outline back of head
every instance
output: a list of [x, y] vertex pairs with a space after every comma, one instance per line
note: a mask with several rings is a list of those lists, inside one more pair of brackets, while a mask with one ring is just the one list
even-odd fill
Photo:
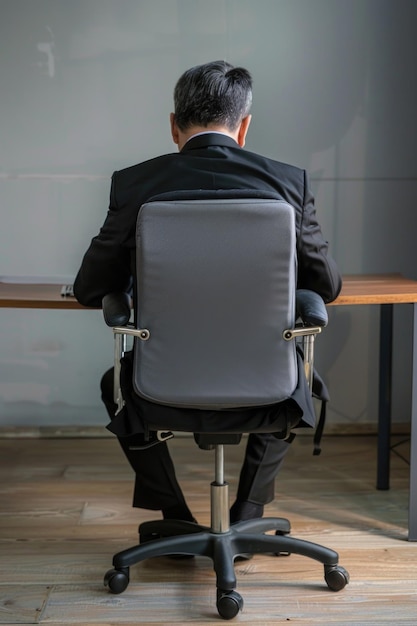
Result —
[[175, 120], [179, 128], [184, 131], [193, 126], [208, 127], [212, 125], [222, 126], [231, 131], [235, 130], [243, 118], [249, 114], [252, 101], [252, 79], [250, 74], [245, 68], [235, 67], [224, 61], [216, 61], [190, 68], [179, 78], [174, 91]]

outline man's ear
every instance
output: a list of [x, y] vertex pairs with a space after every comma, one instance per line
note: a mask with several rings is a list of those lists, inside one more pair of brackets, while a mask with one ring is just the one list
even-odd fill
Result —
[[178, 145], [179, 141], [179, 136], [178, 127], [175, 120], [175, 115], [174, 113], [170, 113], [170, 121], [172, 140], [173, 138], [174, 143]]
[[247, 115], [247, 116], [243, 118], [241, 122], [238, 130], [237, 141], [239, 145], [243, 148], [245, 144], [246, 138], [246, 137], [251, 120], [252, 115]]

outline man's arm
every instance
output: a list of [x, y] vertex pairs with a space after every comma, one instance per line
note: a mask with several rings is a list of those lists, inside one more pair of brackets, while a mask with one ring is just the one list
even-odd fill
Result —
[[306, 173], [304, 173], [304, 197], [300, 229], [297, 241], [298, 261], [298, 289], [310, 289], [320, 294], [326, 303], [334, 300], [340, 292], [342, 285], [341, 276], [335, 261], [328, 253], [328, 243], [324, 238], [319, 224], [317, 220], [314, 204], [314, 198], [309, 187]]
[[115, 197], [115, 175], [113, 175], [110, 196], [110, 205], [106, 219], [98, 235], [92, 239], [91, 243], [84, 256], [81, 265], [74, 282], [74, 294], [78, 301], [85, 306], [101, 307], [102, 298], [108, 293], [116, 291], [130, 291], [132, 280], [130, 268], [130, 250], [125, 244], [132, 218], [128, 219], [129, 211], [118, 209]]

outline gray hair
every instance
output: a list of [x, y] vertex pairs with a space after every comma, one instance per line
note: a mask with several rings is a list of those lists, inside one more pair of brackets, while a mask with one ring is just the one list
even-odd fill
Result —
[[217, 61], [193, 67], [182, 74], [175, 87], [174, 92], [175, 120], [179, 128], [183, 131], [194, 125], [205, 127], [214, 124], [225, 126], [229, 130], [234, 131], [244, 117], [248, 115], [252, 104], [252, 79], [250, 73], [242, 67], [235, 67], [224, 61]]

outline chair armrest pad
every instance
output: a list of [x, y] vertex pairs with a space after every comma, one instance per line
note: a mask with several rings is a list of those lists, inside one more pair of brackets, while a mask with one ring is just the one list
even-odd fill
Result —
[[316, 326], [325, 327], [328, 322], [328, 313], [324, 302], [321, 296], [314, 291], [303, 289], [298, 289], [296, 292], [296, 306], [297, 314], [306, 326]]
[[131, 313], [131, 300], [129, 294], [122, 292], [112, 292], [103, 297], [102, 306], [105, 323], [111, 327], [126, 325], [129, 321]]

